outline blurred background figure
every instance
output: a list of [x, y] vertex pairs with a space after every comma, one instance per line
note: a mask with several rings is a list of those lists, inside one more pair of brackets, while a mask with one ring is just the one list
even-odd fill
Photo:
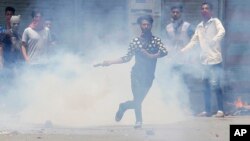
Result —
[[15, 8], [9, 6], [5, 8], [5, 25], [1, 26], [0, 27], [0, 32], [5, 32], [11, 28], [11, 25], [10, 20], [13, 14], [14, 16], [15, 12]]
[[[171, 60], [170, 64], [171, 64], [170, 70], [171, 74], [170, 74], [172, 81], [178, 81], [178, 84], [182, 84], [182, 82], [185, 86], [184, 87], [191, 85], [190, 82], [192, 81], [191, 76], [192, 75], [189, 75], [187, 70], [190, 70], [190, 58], [191, 57], [186, 54], [184, 54], [180, 55], [179, 53], [182, 48], [189, 42], [191, 37], [192, 37], [194, 31], [190, 23], [184, 20], [182, 16], [183, 9], [183, 5], [178, 4], [171, 6], [170, 12], [171, 18], [171, 22], [165, 26], [166, 34], [166, 42], [169, 52], [169, 57]], [[184, 95], [188, 95], [187, 91], [182, 91], [180, 90], [175, 92], [178, 98], [181, 102], [181, 107], [185, 112], [186, 113], [190, 114], [190, 110], [188, 106], [189, 100], [190, 99], [183, 99]], [[192, 86], [188, 87], [190, 92], [191, 87]]]
[[53, 29], [53, 20], [50, 18], [46, 18], [44, 21], [44, 25], [45, 31], [46, 29], [49, 33], [50, 31], [50, 38], [49, 36], [50, 40], [49, 38], [50, 42], [51, 47], [52, 46], [56, 45], [56, 40], [57, 40], [55, 32]]
[[14, 16], [15, 12], [15, 8], [9, 6], [5, 8], [5, 25], [0, 25], [0, 69], [4, 68], [3, 67], [4, 61], [3, 51], [4, 53], [4, 47], [6, 48], [5, 51], [6, 53], [11, 47], [10, 48], [11, 44], [11, 41], [7, 39], [6, 40], [7, 36], [11, 36], [7, 34], [10, 34], [10, 32], [9, 32], [11, 27], [10, 20], [13, 14]]
[[28, 27], [24, 30], [22, 37], [22, 54], [25, 61], [30, 64], [42, 64], [47, 55], [48, 51], [49, 42], [50, 34], [48, 30], [45, 30], [43, 20], [43, 15], [41, 11], [37, 9], [33, 10], [31, 15], [32, 17], [32, 21]]
[[54, 54], [58, 53], [55, 51], [58, 51], [58, 42], [56, 33], [53, 27], [54, 27], [52, 18], [45, 18], [44, 23], [44, 29], [49, 33], [48, 46], [48, 58], [51, 58]]
[[10, 20], [10, 24], [11, 26], [9, 30], [0, 34], [1, 38], [0, 44], [1, 58], [1, 66], [7, 69], [14, 69], [15, 66], [18, 61], [20, 61], [20, 43], [21, 37], [18, 31], [19, 29], [20, 21], [21, 16], [19, 15], [15, 16], [12, 16]]
[[193, 30], [190, 23], [184, 20], [182, 17], [183, 8], [182, 5], [175, 5], [171, 7], [171, 12], [170, 10], [171, 16], [171, 23], [168, 24], [165, 29], [166, 29], [166, 33], [167, 39], [166, 38], [167, 46], [169, 49], [169, 57], [172, 57], [172, 61], [175, 63], [173, 69], [175, 70], [179, 70], [180, 72], [181, 67], [185, 62], [186, 60], [184, 56], [179, 56], [177, 55], [180, 50], [181, 49], [187, 44], [192, 36], [194, 31]]
[[10, 22], [11, 28], [6, 32], [0, 34], [1, 38], [0, 45], [0, 60], [1, 60], [0, 64], [2, 69], [0, 71], [1, 78], [0, 78], [3, 82], [3, 84], [7, 84], [11, 82], [15, 77], [18, 71], [18, 66], [20, 65], [21, 59], [21, 36], [18, 31], [21, 19], [20, 20], [21, 16], [20, 15], [14, 16], [16, 15], [13, 15], [10, 20]]

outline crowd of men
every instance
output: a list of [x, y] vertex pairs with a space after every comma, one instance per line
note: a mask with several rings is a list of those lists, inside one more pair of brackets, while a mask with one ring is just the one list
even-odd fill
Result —
[[[144, 15], [138, 18], [137, 22], [141, 30], [141, 35], [133, 39], [129, 46], [127, 54], [120, 58], [113, 60], [106, 60], [96, 66], [109, 66], [113, 64], [118, 64], [125, 63], [131, 60], [132, 57], [135, 56], [135, 64], [132, 69], [131, 74], [131, 86], [134, 100], [124, 102], [120, 104], [117, 112], [115, 118], [116, 121], [120, 121], [125, 113], [128, 109], [134, 109], [136, 120], [135, 128], [141, 128], [142, 124], [142, 103], [153, 83], [157, 59], [169, 55], [166, 57], [171, 57], [174, 62], [172, 69], [173, 74], [181, 76], [182, 79], [185, 79], [184, 75], [189, 59], [186, 58], [188, 50], [198, 45], [200, 48], [200, 61], [203, 69], [202, 82], [204, 85], [204, 97], [205, 107], [204, 111], [197, 115], [202, 116], [210, 116], [214, 113], [211, 110], [211, 92], [215, 92], [217, 97], [218, 109], [215, 114], [216, 117], [224, 117], [222, 91], [220, 85], [220, 80], [222, 69], [221, 41], [225, 35], [225, 30], [220, 20], [212, 16], [213, 5], [207, 2], [203, 2], [200, 7], [201, 14], [203, 18], [194, 30], [189, 22], [185, 21], [182, 17], [183, 7], [178, 5], [171, 7], [171, 23], [167, 24], [165, 28], [167, 36], [162, 39], [153, 35], [151, 31], [153, 24], [153, 17], [150, 15]], [[25, 28], [23, 33], [19, 33], [18, 29], [21, 21], [21, 15], [15, 15], [15, 9], [12, 7], [6, 7], [5, 12], [6, 22], [5, 27], [0, 27], [0, 71], [2, 76], [10, 77], [17, 71], [19, 64], [23, 64], [35, 65], [41, 63], [42, 59], [48, 52], [50, 46], [55, 43], [50, 31], [50, 21], [43, 22], [42, 18], [43, 16], [42, 12], [38, 10], [33, 10], [31, 14], [32, 20], [28, 27]]]
[[[116, 121], [120, 121], [125, 113], [128, 109], [134, 109], [136, 122], [134, 128], [141, 128], [143, 123], [142, 114], [142, 103], [153, 83], [155, 70], [157, 59], [165, 56], [169, 54], [167, 57], [171, 57], [174, 62], [172, 69], [173, 75], [179, 75], [184, 79], [187, 64], [191, 63], [187, 57], [188, 51], [196, 46], [200, 46], [200, 59], [199, 61], [202, 67], [202, 83], [204, 87], [203, 94], [204, 92], [204, 100], [205, 106], [204, 111], [198, 114], [197, 116], [205, 116], [224, 117], [223, 98], [222, 91], [220, 83], [222, 74], [222, 65], [221, 42], [225, 34], [225, 30], [221, 22], [218, 18], [214, 18], [212, 14], [213, 6], [210, 2], [203, 2], [200, 7], [201, 15], [203, 19], [196, 27], [196, 28], [193, 32], [191, 25], [182, 18], [183, 7], [179, 5], [171, 7], [171, 11], [172, 22], [166, 25], [166, 33], [167, 37], [165, 39], [161, 39], [153, 35], [151, 31], [153, 24], [153, 19], [151, 15], [145, 15], [138, 18], [137, 21], [141, 30], [141, 35], [133, 39], [129, 46], [128, 53], [123, 57], [113, 60], [107, 60], [97, 65], [104, 66], [109, 66], [115, 64], [125, 63], [131, 60], [132, 57], [135, 56], [135, 64], [132, 69], [131, 74], [131, 87], [133, 96], [133, 100], [124, 102], [120, 104], [117, 112], [115, 118]], [[212, 91], [216, 94], [218, 107], [218, 110], [215, 112], [211, 110], [211, 95]], [[166, 42], [166, 45], [162, 44]], [[190, 81], [185, 83], [191, 83]]]

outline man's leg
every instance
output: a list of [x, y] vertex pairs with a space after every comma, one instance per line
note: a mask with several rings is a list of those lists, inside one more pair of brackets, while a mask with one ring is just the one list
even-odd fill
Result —
[[119, 108], [116, 114], [115, 119], [116, 121], [120, 121], [121, 120], [123, 116], [126, 111], [126, 110], [130, 109], [134, 109], [135, 111], [136, 118], [136, 122], [138, 121], [142, 121], [141, 106], [141, 104], [147, 92], [150, 87], [148, 89], [148, 86], [144, 86], [142, 85], [146, 82], [140, 81], [140, 79], [134, 76], [132, 77], [131, 78], [131, 87], [133, 95], [133, 101], [127, 101], [119, 105]]
[[210, 116], [211, 112], [211, 91], [208, 79], [204, 79], [203, 81], [204, 89], [204, 95], [205, 109], [206, 115], [204, 116]]
[[134, 109], [135, 106], [134, 101], [127, 101], [123, 103], [120, 103], [118, 110], [116, 113], [115, 118], [115, 119], [118, 123], [122, 118], [124, 114], [126, 111], [126, 110], [130, 109]]
[[148, 92], [148, 91], [150, 88], [149, 86], [145, 86], [145, 88], [138, 88], [142, 90], [136, 92], [139, 92], [135, 94], [134, 97], [134, 103], [135, 105], [134, 104], [135, 108], [134, 106], [135, 110], [136, 122], [142, 122], [142, 111], [141, 109], [142, 103]]
[[223, 102], [223, 97], [222, 90], [219, 86], [215, 91], [216, 97], [217, 97], [218, 109], [220, 111], [224, 111]]
[[224, 113], [223, 110], [224, 112], [223, 103], [223, 97], [222, 90], [220, 84], [220, 79], [222, 75], [222, 68], [221, 64], [216, 64], [218, 65], [214, 65], [211, 69], [211, 87], [213, 91], [216, 95], [218, 107], [218, 111], [216, 115], [218, 117], [224, 117]]
[[204, 101], [205, 107], [205, 111], [197, 115], [200, 116], [210, 116], [211, 114], [211, 89], [209, 81], [210, 77], [209, 79], [209, 74], [210, 74], [208, 70], [209, 70], [209, 66], [205, 65], [203, 65], [202, 83], [203, 89]]
[[[148, 79], [150, 78], [138, 78], [133, 81], [132, 82], [132, 89], [134, 100], [133, 98], [134, 103], [135, 115], [136, 119], [136, 123], [135, 128], [140, 128], [142, 124], [142, 103], [148, 92], [152, 85], [153, 80], [153, 76], [152, 78]], [[144, 77], [148, 77], [150, 76], [146, 76]]]

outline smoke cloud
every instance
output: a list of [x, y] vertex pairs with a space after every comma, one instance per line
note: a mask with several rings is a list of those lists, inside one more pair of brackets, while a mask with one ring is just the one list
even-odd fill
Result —
[[[119, 103], [133, 98], [130, 86], [130, 71], [134, 63], [134, 61], [125, 64], [94, 68], [93, 64], [100, 62], [104, 60], [114, 59], [125, 55], [129, 44], [128, 25], [127, 13], [120, 7], [110, 9], [104, 5], [98, 5], [94, 2], [85, 4], [85, 9], [78, 9], [72, 17], [72, 22], [68, 21], [69, 9], [53, 9], [56, 11], [53, 25], [57, 30], [61, 40], [55, 47], [49, 58], [45, 58], [45, 63], [35, 66], [24, 66], [19, 69], [15, 78], [10, 85], [4, 85], [4, 94], [1, 94], [0, 115], [1, 124], [5, 126], [36, 125], [42, 125], [48, 121], [52, 122], [55, 126], [74, 127], [99, 126], [106, 125], [122, 125], [133, 124], [136, 119], [132, 110], [125, 113], [124, 118], [120, 123], [115, 123], [114, 117]], [[154, 83], [143, 103], [143, 111], [144, 123], [149, 124], [165, 124], [187, 119], [190, 114], [189, 95], [189, 91], [183, 80], [176, 76], [172, 76], [170, 70], [172, 64], [168, 57], [159, 59], [156, 71]], [[94, 10], [93, 14], [83, 12]], [[47, 7], [42, 4], [37, 3], [41, 7]]]

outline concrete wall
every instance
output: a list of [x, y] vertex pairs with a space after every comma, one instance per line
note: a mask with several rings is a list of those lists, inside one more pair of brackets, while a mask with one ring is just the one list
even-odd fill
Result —
[[250, 11], [249, 8], [250, 2], [245, 0], [226, 0], [226, 11], [225, 16], [226, 14], [225, 22], [227, 29], [225, 48], [225, 58], [226, 64], [227, 78], [229, 86], [227, 90], [227, 97], [234, 99], [241, 96], [244, 100], [250, 103], [250, 82], [249, 84], [250, 76], [250, 45], [250, 39], [249, 41], [250, 33], [250, 27], [249, 29], [250, 22], [250, 18], [248, 15]]

